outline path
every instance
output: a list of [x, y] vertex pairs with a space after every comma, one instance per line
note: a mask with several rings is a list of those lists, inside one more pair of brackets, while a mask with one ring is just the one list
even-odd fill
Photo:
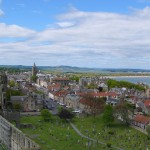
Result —
[[[69, 122], [72, 127], [76, 132], [76, 133], [82, 137], [95, 142], [99, 143], [103, 145], [108, 145], [106, 143], [99, 141], [89, 137], [82, 134], [73, 123], [69, 121]], [[113, 146], [111, 147], [114, 148], [118, 150], [123, 150], [123, 149]]]

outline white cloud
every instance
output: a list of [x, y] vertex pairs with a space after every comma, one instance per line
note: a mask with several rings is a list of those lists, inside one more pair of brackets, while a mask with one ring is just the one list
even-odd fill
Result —
[[[142, 10], [136, 10], [130, 14], [126, 15], [114, 13], [100, 12], [84, 12], [74, 9], [65, 14], [60, 15], [58, 18], [58, 22], [55, 23], [53, 28], [48, 28], [41, 32], [37, 32], [17, 26], [13, 25], [9, 26], [5, 24], [0, 24], [0, 37], [30, 37], [27, 41], [23, 42], [10, 43], [6, 43], [0, 44], [0, 49], [4, 51], [9, 51], [9, 53], [13, 53], [12, 58], [18, 57], [20, 61], [20, 58], [25, 63], [26, 58], [39, 62], [39, 65], [72, 65], [76, 66], [99, 67], [115, 67], [138, 68], [148, 68], [150, 67], [146, 64], [150, 64], [150, 51], [149, 53], [150, 45], [150, 27], [150, 9], [148, 6]], [[6, 54], [0, 52], [0, 56], [7, 57]]]
[[0, 17], [4, 15], [4, 13], [0, 8]]
[[15, 25], [7, 25], [4, 23], [0, 23], [0, 37], [9, 37], [7, 38], [14, 37], [29, 37], [34, 35], [35, 33], [35, 31], [28, 29]]

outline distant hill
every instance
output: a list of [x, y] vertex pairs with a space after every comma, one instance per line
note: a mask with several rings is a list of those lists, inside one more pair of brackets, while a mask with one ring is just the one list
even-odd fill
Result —
[[[150, 72], [150, 70], [142, 69], [127, 69], [129, 68], [124, 69], [120, 68], [92, 68], [80, 67], [64, 66], [37, 66], [39, 70], [57, 71], [60, 72], [95, 72], [100, 73], [98, 72], [113, 73], [119, 73], [117, 72], [124, 73], [137, 73], [141, 72], [146, 73]], [[12, 68], [24, 70], [31, 70], [32, 68], [32, 66], [15, 65], [0, 65], [0, 68], [4, 67], [5, 68]]]

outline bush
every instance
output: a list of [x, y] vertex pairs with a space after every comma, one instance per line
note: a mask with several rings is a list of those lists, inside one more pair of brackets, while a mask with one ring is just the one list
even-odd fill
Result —
[[114, 135], [114, 132], [113, 131], [109, 131], [108, 134], [113, 135]]
[[111, 143], [107, 143], [107, 147], [111, 148]]
[[51, 114], [48, 109], [44, 109], [41, 111], [41, 115], [45, 122], [46, 121], [50, 121], [51, 117]]

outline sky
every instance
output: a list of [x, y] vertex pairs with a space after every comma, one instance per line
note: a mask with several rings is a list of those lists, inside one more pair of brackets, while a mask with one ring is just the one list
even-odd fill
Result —
[[62, 65], [95, 68], [127, 68], [150, 69], [150, 0], [0, 0], [0, 65], [31, 65], [35, 62], [37, 66], [58, 66]]

